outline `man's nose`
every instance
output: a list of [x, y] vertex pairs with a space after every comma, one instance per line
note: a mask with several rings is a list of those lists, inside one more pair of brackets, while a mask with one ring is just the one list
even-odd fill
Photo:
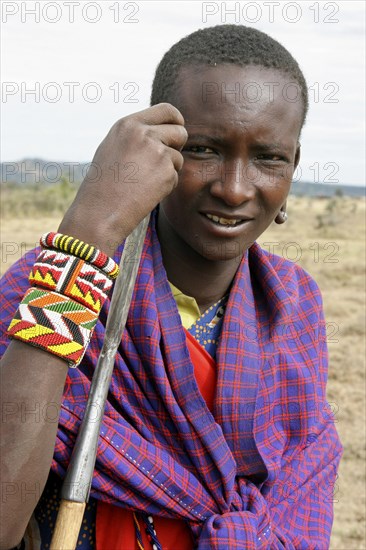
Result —
[[255, 193], [255, 188], [252, 171], [241, 159], [236, 161], [223, 163], [216, 167], [216, 171], [211, 180], [210, 191], [213, 196], [225, 202], [228, 206], [235, 207], [239, 206], [244, 203], [253, 198]]

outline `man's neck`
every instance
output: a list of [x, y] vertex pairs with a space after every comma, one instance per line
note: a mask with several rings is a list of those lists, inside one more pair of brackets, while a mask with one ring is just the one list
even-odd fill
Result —
[[184, 247], [184, 254], [178, 241], [179, 237], [175, 240], [171, 235], [167, 238], [164, 237], [164, 231], [158, 231], [161, 247], [164, 266], [166, 270], [169, 281], [186, 295], [194, 297], [202, 314], [209, 307], [215, 303], [227, 293], [233, 280], [239, 264], [237, 258], [231, 261], [215, 261], [209, 260], [203, 257], [190, 247]]

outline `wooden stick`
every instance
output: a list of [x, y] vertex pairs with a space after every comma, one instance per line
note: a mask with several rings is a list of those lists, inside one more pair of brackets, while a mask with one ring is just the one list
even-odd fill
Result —
[[81, 526], [86, 505], [86, 503], [77, 503], [62, 499], [58, 513], [57, 520], [50, 548], [52, 550], [73, 550], [76, 546]]
[[[76, 545], [83, 517], [81, 506], [83, 511], [88, 501], [96, 458], [98, 441], [107, 396], [110, 385], [116, 353], [125, 327], [141, 256], [149, 219], [148, 215], [129, 236], [126, 240], [120, 264], [120, 272], [115, 283], [108, 316], [102, 349], [94, 372], [85, 412], [73, 450], [70, 462], [61, 492], [62, 502], [51, 544], [51, 550], [74, 550]], [[98, 411], [97, 419], [94, 415]]]

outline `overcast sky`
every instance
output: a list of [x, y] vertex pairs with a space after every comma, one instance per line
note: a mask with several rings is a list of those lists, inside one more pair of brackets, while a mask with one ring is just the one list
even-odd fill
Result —
[[67, 161], [90, 161], [98, 144], [118, 118], [147, 107], [149, 103], [150, 86], [156, 66], [166, 50], [183, 36], [199, 28], [224, 23], [240, 23], [263, 30], [281, 42], [297, 59], [308, 81], [310, 97], [310, 112], [302, 137], [302, 158], [299, 179], [323, 183], [334, 182], [365, 185], [364, 160], [364, 101], [365, 97], [364, 36], [365, 5], [363, 1], [317, 2], [313, 1], [215, 2], [181, 1], [92, 2], [81, 1], [2, 2], [2, 57], [1, 62], [2, 94], [1, 106], [2, 114], [2, 161], [17, 161], [25, 157], [38, 157], [46, 160]]

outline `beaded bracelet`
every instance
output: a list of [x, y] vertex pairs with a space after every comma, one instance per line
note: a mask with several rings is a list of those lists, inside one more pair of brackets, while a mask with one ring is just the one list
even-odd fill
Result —
[[43, 235], [40, 240], [40, 244], [45, 248], [51, 248], [71, 254], [79, 258], [84, 260], [98, 268], [106, 274], [109, 278], [114, 279], [118, 276], [119, 270], [118, 264], [111, 258], [95, 247], [75, 238], [55, 232], [50, 232]]
[[29, 276], [30, 283], [37, 286], [29, 288], [6, 332], [9, 336], [45, 350], [66, 360], [70, 365], [75, 367], [80, 363], [88, 345], [100, 311], [119, 269], [114, 260], [94, 247], [72, 237], [56, 233], [47, 233], [40, 238], [41, 245], [45, 248], [38, 257]]
[[99, 314], [103, 304], [107, 297], [113, 283], [111, 279], [103, 272], [92, 265], [77, 257], [54, 250], [48, 249], [44, 249], [39, 255], [29, 275], [29, 280], [31, 284], [54, 291], [73, 299]]
[[7, 332], [9, 336], [45, 350], [69, 362], [70, 367], [76, 367], [80, 362], [88, 345], [93, 330], [98, 319], [98, 315], [85, 306], [57, 293], [38, 288], [32, 287], [26, 293], [13, 319], [10, 324]]

